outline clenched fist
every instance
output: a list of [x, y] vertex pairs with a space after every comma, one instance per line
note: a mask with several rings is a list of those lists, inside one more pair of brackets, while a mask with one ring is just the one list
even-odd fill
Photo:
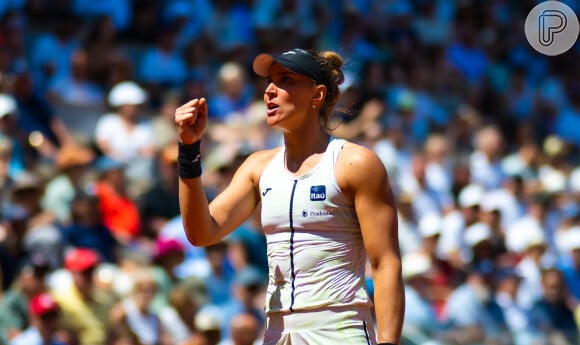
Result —
[[203, 134], [207, 126], [208, 118], [208, 110], [206, 98], [201, 98], [199, 99], [194, 99], [177, 108], [175, 112], [175, 117], [174, 117], [180, 139], [181, 142], [185, 144], [191, 144], [199, 140]]

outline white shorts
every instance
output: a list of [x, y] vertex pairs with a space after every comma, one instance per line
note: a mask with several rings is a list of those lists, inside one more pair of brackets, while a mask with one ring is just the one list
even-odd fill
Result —
[[346, 307], [334, 307], [322, 310], [299, 311], [291, 313], [273, 313], [268, 315], [266, 328], [263, 345], [324, 345], [329, 344], [352, 345], [376, 345], [376, 339], [373, 319], [369, 308], [358, 306], [350, 306]]

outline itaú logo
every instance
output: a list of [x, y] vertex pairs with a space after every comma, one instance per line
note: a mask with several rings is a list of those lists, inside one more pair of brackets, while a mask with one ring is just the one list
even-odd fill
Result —
[[322, 201], [326, 199], [326, 190], [325, 185], [319, 185], [317, 186], [311, 186], [310, 193], [310, 200], [313, 201]]

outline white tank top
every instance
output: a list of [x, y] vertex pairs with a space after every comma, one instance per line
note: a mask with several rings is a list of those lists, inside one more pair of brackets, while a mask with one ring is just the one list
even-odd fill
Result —
[[262, 201], [261, 220], [267, 240], [269, 271], [269, 283], [267, 292], [265, 309], [267, 313], [314, 309], [333, 306], [362, 305], [371, 305], [364, 278], [366, 256], [361, 233], [353, 202], [344, 195], [338, 186], [335, 175], [335, 167], [337, 159], [345, 141], [341, 139], [332, 139], [318, 164], [309, 172], [301, 176], [292, 176], [285, 168], [285, 147], [276, 154], [266, 167], [260, 179], [259, 186]]

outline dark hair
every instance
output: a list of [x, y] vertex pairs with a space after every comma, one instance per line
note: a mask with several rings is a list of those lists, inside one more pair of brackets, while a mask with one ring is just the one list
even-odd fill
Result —
[[327, 128], [328, 119], [333, 111], [334, 106], [338, 100], [340, 93], [339, 85], [343, 83], [345, 78], [341, 68], [344, 62], [340, 55], [333, 51], [323, 51], [321, 52], [311, 52], [318, 63], [325, 77], [325, 85], [327, 88], [327, 93], [325, 97], [324, 104], [321, 108], [319, 114], [323, 128]]
[[554, 274], [558, 275], [561, 280], [565, 279], [564, 278], [563, 272], [559, 269], [554, 267], [550, 267], [541, 270], [541, 277], [542, 281], [544, 280], [546, 276], [553, 273]]

